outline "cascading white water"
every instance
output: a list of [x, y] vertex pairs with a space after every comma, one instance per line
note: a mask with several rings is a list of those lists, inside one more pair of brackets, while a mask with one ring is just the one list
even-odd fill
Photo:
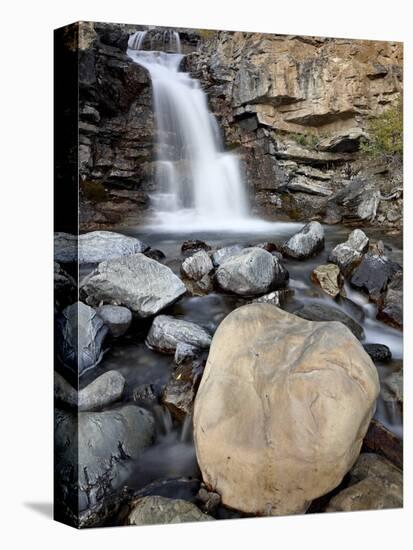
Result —
[[179, 72], [179, 66], [184, 56], [180, 52], [180, 42], [178, 33], [166, 30], [163, 35], [164, 48], [169, 51], [147, 51], [142, 49], [146, 41], [151, 45], [159, 42], [159, 37], [149, 38], [146, 31], [140, 31], [130, 36], [128, 54], [134, 61], [147, 69], [150, 74], [152, 83], [157, 136], [156, 149], [157, 156], [156, 183], [157, 192], [152, 198], [157, 223], [172, 229], [230, 229], [242, 226], [249, 217], [248, 198], [237, 156], [224, 150], [217, 122], [208, 109], [207, 98], [198, 81], [183, 72]]

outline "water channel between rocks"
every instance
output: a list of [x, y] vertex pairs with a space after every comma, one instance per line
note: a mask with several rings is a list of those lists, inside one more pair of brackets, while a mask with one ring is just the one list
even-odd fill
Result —
[[[362, 343], [378, 343], [387, 345], [392, 353], [392, 362], [385, 364], [377, 364], [381, 385], [385, 385], [389, 375], [400, 367], [402, 356], [403, 337], [401, 332], [392, 328], [376, 319], [376, 306], [368, 301], [367, 296], [346, 285], [347, 299], [333, 299], [311, 282], [310, 274], [316, 266], [326, 263], [329, 252], [338, 243], [346, 240], [351, 228], [340, 226], [325, 226], [325, 249], [317, 255], [302, 262], [285, 258], [283, 262], [290, 275], [288, 287], [294, 290], [286, 305], [286, 310], [298, 304], [321, 302], [342, 310], [362, 325], [366, 336]], [[198, 469], [193, 441], [191, 419], [187, 418], [183, 423], [174, 420], [165, 408], [156, 405], [152, 407], [157, 423], [157, 436], [153, 445], [145, 451], [138, 464], [130, 464], [125, 475], [129, 486], [139, 489], [154, 481], [185, 477], [196, 477]], [[113, 343], [94, 372], [83, 376], [80, 382], [82, 387], [104, 372], [114, 369], [122, 373], [127, 383], [123, 402], [135, 402], [133, 393], [136, 386], [150, 385], [155, 394], [160, 394], [167, 383], [174, 368], [173, 357], [150, 350], [144, 343], [144, 338], [149, 326], [148, 321], [135, 321], [127, 335]], [[186, 239], [201, 239], [215, 249], [232, 244], [251, 245], [266, 241], [281, 244], [296, 231], [299, 224], [268, 223], [268, 229], [259, 233], [230, 232], [226, 233], [154, 233], [152, 229], [143, 227], [116, 229], [121, 233], [141, 239], [154, 249], [160, 249], [166, 257], [162, 262], [179, 275], [182, 260], [181, 245]], [[198, 297], [185, 296], [163, 312], [180, 319], [194, 322], [214, 333], [223, 318], [246, 301], [234, 295], [214, 292]], [[402, 437], [402, 413], [398, 403], [386, 401], [379, 395], [375, 417], [396, 435]], [[393, 235], [383, 236], [375, 229], [363, 228], [371, 241], [382, 239], [389, 258], [402, 264], [402, 237]], [[90, 271], [94, 266], [82, 266], [81, 277]], [[178, 489], [174, 486], [170, 491], [175, 494]], [[183, 492], [192, 491], [185, 486]], [[168, 487], [164, 494], [168, 497]]]

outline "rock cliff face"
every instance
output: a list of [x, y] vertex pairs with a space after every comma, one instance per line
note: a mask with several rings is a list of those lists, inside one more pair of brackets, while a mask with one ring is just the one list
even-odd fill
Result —
[[[400, 162], [370, 161], [359, 151], [360, 141], [366, 134], [368, 121], [396, 102], [402, 91], [402, 45], [398, 43], [231, 32], [200, 31], [179, 29], [185, 56], [182, 67], [200, 80], [224, 134], [226, 145], [241, 154], [246, 171], [252, 203], [257, 211], [271, 215], [282, 213], [301, 220], [318, 219], [332, 223], [341, 221], [372, 222], [400, 227], [402, 212], [402, 171]], [[81, 220], [85, 228], [126, 222], [129, 215], [144, 211], [149, 206], [148, 193], [154, 189], [154, 124], [150, 80], [146, 70], [131, 62], [126, 53], [128, 36], [140, 27], [114, 24], [80, 23], [79, 28], [79, 158], [82, 193]]]
[[[197, 52], [189, 57], [188, 63], [194, 75], [202, 80], [208, 92], [212, 109], [218, 118], [228, 143], [242, 154], [255, 204], [262, 209], [283, 211], [293, 217], [301, 219], [320, 219], [332, 223], [340, 221], [378, 221], [382, 223], [399, 225], [401, 220], [401, 166], [397, 162], [392, 164], [369, 160], [359, 150], [361, 139], [367, 135], [368, 120], [379, 115], [399, 98], [402, 90], [402, 47], [401, 43], [260, 34], [216, 32], [201, 42]], [[338, 212], [337, 201], [346, 202], [348, 189], [350, 195], [347, 207]], [[395, 192], [392, 204], [381, 199]]]

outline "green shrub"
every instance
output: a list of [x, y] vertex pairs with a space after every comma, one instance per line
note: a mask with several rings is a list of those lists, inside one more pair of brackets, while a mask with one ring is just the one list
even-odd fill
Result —
[[107, 200], [108, 194], [101, 181], [91, 181], [89, 180], [81, 183], [81, 189], [86, 199], [92, 202], [97, 203]]
[[375, 118], [370, 120], [367, 129], [369, 139], [364, 140], [361, 144], [361, 150], [369, 156], [376, 158], [381, 157], [387, 158], [402, 157], [403, 153], [403, 105], [400, 98], [393, 106], [385, 110], [382, 114]]
[[290, 137], [298, 144], [304, 147], [311, 149], [316, 149], [318, 145], [319, 141], [318, 137], [312, 134], [300, 134], [296, 133], [298, 134], [291, 134]]

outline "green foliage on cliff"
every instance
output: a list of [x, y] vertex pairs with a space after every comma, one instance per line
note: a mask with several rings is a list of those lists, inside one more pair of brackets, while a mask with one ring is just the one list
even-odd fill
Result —
[[298, 144], [309, 149], [316, 149], [318, 145], [319, 141], [318, 137], [312, 134], [301, 134], [297, 133], [295, 134], [290, 134], [290, 137]]
[[403, 153], [403, 105], [400, 98], [395, 105], [386, 110], [378, 117], [369, 121], [368, 130], [369, 140], [364, 140], [361, 144], [361, 151], [374, 158], [381, 157], [387, 158], [402, 157]]

